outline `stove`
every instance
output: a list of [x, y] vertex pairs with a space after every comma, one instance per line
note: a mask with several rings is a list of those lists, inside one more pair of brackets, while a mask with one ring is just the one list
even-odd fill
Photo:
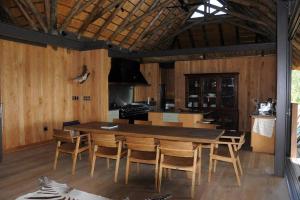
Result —
[[120, 108], [119, 114], [119, 118], [122, 119], [129, 119], [129, 123], [132, 124], [134, 123], [134, 120], [148, 120], [148, 113], [150, 110], [150, 106], [149, 106], [145, 104], [137, 103], [133, 103], [131, 104], [125, 105]]

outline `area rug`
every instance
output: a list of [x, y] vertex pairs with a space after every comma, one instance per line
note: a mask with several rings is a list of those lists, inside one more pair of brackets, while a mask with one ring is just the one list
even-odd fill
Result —
[[61, 184], [49, 179], [46, 177], [43, 177], [39, 178], [39, 190], [35, 192], [31, 193], [29, 193], [16, 199], [17, 200], [30, 200], [28, 199], [35, 200], [43, 200], [47, 199], [56, 200], [110, 200], [107, 198], [103, 197], [92, 194], [78, 190], [68, 186], [67, 184]]

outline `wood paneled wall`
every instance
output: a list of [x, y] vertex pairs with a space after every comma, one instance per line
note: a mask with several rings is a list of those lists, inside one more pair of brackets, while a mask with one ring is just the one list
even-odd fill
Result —
[[158, 104], [160, 101], [160, 88], [161, 80], [159, 64], [157, 63], [152, 63], [148, 64], [141, 64], [140, 69], [140, 70], [149, 84], [151, 85], [147, 86], [135, 86], [134, 93], [134, 100], [137, 101], [146, 101], [148, 97], [153, 98]]
[[169, 99], [174, 99], [175, 97], [175, 72], [174, 68], [162, 68], [161, 71], [161, 80], [162, 84], [165, 84], [166, 88], [166, 98]]
[[[61, 128], [63, 121], [79, 119], [82, 122], [107, 119], [108, 105], [108, 75], [110, 68], [110, 61], [107, 50], [97, 50], [81, 52], [59, 48], [55, 49], [51, 47], [46, 48], [17, 43], [8, 41], [0, 40], [0, 58], [1, 98], [4, 105], [4, 126], [3, 145], [5, 150], [13, 149], [25, 145], [42, 142], [52, 138], [52, 132], [53, 128]], [[80, 85], [70, 80], [81, 73], [83, 64], [87, 65], [91, 74], [88, 80], [84, 84]], [[83, 96], [91, 96], [91, 101], [83, 101]], [[79, 96], [80, 100], [76, 101], [72, 101], [72, 96]], [[48, 131], [44, 131], [44, 127], [48, 127]]]
[[276, 98], [276, 58], [275, 54], [270, 56], [238, 57], [232, 58], [209, 60], [187, 61], [179, 61], [175, 63], [175, 100], [176, 108], [183, 108], [185, 105], [185, 79], [184, 74], [203, 73], [212, 73], [239, 72], [239, 90], [238, 88], [239, 96], [238, 100], [239, 102], [239, 129], [250, 131], [250, 120], [249, 116], [255, 109], [254, 99], [258, 99], [264, 101], [269, 97]]

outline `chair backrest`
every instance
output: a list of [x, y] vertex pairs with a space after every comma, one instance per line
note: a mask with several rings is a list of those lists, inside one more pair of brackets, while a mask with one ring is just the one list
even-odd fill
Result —
[[138, 120], [134, 120], [134, 124], [147, 125], [152, 125], [152, 121], [148, 121]]
[[217, 125], [215, 124], [203, 123], [199, 122], [194, 124], [194, 128], [199, 128], [212, 129], [216, 129], [217, 127]]
[[102, 147], [117, 147], [117, 143], [116, 136], [112, 133], [92, 133], [92, 141], [93, 145], [96, 145]]
[[113, 123], [122, 124], [129, 124], [129, 120], [127, 119], [115, 119], [117, 118], [113, 119]]
[[156, 125], [161, 126], [169, 126], [178, 127], [182, 127], [183, 125], [183, 123], [181, 122], [160, 122], [160, 123]]
[[156, 151], [156, 147], [157, 145], [155, 143], [155, 139], [153, 138], [135, 137], [126, 137], [126, 139], [125, 143], [127, 146], [127, 148], [132, 150], [139, 151], [155, 152]]
[[162, 154], [170, 156], [183, 157], [193, 157], [195, 152], [194, 147], [192, 142], [171, 141], [167, 140], [160, 140], [160, 144], [159, 147]]
[[79, 125], [80, 123], [80, 121], [79, 120], [75, 120], [73, 121], [69, 121], [63, 122], [63, 127], [62, 125], [63, 130], [66, 126]]
[[71, 143], [75, 142], [74, 141], [70, 131], [67, 131], [55, 129], [52, 131], [54, 132], [53, 137], [56, 141]]

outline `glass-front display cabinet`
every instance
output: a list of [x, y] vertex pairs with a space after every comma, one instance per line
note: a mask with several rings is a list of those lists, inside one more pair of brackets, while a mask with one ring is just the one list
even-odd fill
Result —
[[238, 73], [216, 73], [212, 74], [185, 74], [186, 82], [186, 87], [185, 94], [186, 92], [185, 104], [187, 108], [194, 112], [203, 112], [207, 120], [217, 124], [222, 128], [229, 130], [238, 130]]

